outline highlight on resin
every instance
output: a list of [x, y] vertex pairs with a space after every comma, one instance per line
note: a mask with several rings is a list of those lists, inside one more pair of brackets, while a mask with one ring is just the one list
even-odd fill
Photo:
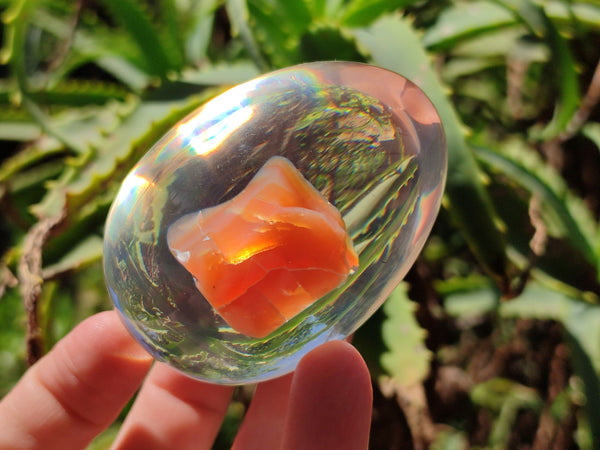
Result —
[[167, 233], [168, 247], [177, 260], [193, 277], [198, 289], [222, 318], [235, 330], [250, 337], [261, 338], [271, 333], [325, 295], [345, 282], [347, 278], [358, 266], [358, 258], [339, 211], [323, 197], [319, 191], [307, 181], [287, 158], [275, 156], [268, 160], [238, 196], [219, 205], [183, 216], [170, 226]]

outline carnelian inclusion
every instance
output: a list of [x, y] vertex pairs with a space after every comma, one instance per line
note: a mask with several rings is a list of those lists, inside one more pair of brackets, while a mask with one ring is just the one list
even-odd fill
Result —
[[358, 267], [358, 259], [339, 211], [318, 192], [286, 158], [275, 156], [268, 160], [242, 192], [227, 202], [183, 216], [169, 227], [167, 239], [169, 248], [178, 261], [191, 273], [199, 290], [217, 312], [234, 330], [251, 337], [260, 338], [269, 334], [329, 292], [344, 283], [348, 276]]

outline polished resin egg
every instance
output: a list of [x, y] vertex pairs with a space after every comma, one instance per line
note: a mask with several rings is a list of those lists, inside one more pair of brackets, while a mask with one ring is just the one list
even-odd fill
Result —
[[446, 174], [446, 144], [440, 119], [432, 103], [416, 85], [396, 73], [368, 65], [343, 62], [320, 62], [300, 65], [273, 72], [230, 89], [184, 118], [153, 146], [126, 177], [110, 211], [105, 230], [104, 267], [108, 290], [128, 329], [154, 357], [195, 378], [219, 384], [254, 383], [291, 372], [303, 355], [326, 341], [345, 338], [356, 330], [381, 304], [403, 278], [423, 246], [438, 212]]

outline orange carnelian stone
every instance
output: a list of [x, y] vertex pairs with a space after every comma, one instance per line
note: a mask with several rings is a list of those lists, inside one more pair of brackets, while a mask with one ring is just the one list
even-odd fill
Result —
[[169, 248], [176, 258], [195, 278], [196, 286], [214, 308], [233, 329], [248, 336], [260, 338], [269, 334], [327, 293], [342, 284], [358, 265], [358, 258], [354, 250], [339, 211], [320, 194], [287, 159], [277, 156], [269, 159], [240, 194], [225, 203], [184, 216], [169, 227], [167, 239]]

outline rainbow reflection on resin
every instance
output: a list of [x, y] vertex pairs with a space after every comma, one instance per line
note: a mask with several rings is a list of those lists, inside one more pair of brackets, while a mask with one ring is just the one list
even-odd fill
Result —
[[[446, 172], [446, 143], [436, 109], [418, 87], [396, 73], [358, 63], [324, 62], [295, 66], [259, 77], [225, 92], [180, 121], [148, 151], [123, 182], [106, 222], [104, 264], [108, 291], [132, 334], [157, 358], [194, 377], [219, 384], [253, 383], [292, 372], [300, 358], [314, 347], [329, 340], [344, 338], [356, 330], [380, 305], [403, 278], [425, 243], [439, 208]], [[288, 194], [275, 195], [275, 204], [264, 208], [263, 197], [252, 198], [258, 173], [271, 173], [256, 192], [268, 192], [274, 164], [284, 169], [293, 180], [303, 180], [305, 192], [314, 192], [317, 209], [340, 221], [340, 244], [317, 225], [307, 235], [298, 227], [310, 210], [303, 211], [303, 194], [288, 204]], [[339, 248], [346, 248], [346, 269], [306, 298], [316, 280], [328, 280], [323, 274], [295, 273], [297, 261], [308, 261], [311, 254], [326, 258]], [[258, 318], [274, 301], [282, 318], [261, 326]], [[234, 253], [245, 258], [223, 258], [230, 243], [238, 243]], [[222, 216], [208, 228], [204, 215], [216, 211]], [[315, 258], [301, 267], [303, 271], [320, 268]], [[265, 276], [256, 275], [272, 263], [275, 271]], [[252, 271], [238, 265], [252, 257]], [[210, 268], [218, 255], [221, 273]], [[244, 208], [237, 208], [231, 199], [243, 199]], [[186, 258], [197, 258], [192, 271]], [[236, 294], [226, 297], [217, 293], [230, 291]], [[229, 231], [222, 227], [240, 223]]]

